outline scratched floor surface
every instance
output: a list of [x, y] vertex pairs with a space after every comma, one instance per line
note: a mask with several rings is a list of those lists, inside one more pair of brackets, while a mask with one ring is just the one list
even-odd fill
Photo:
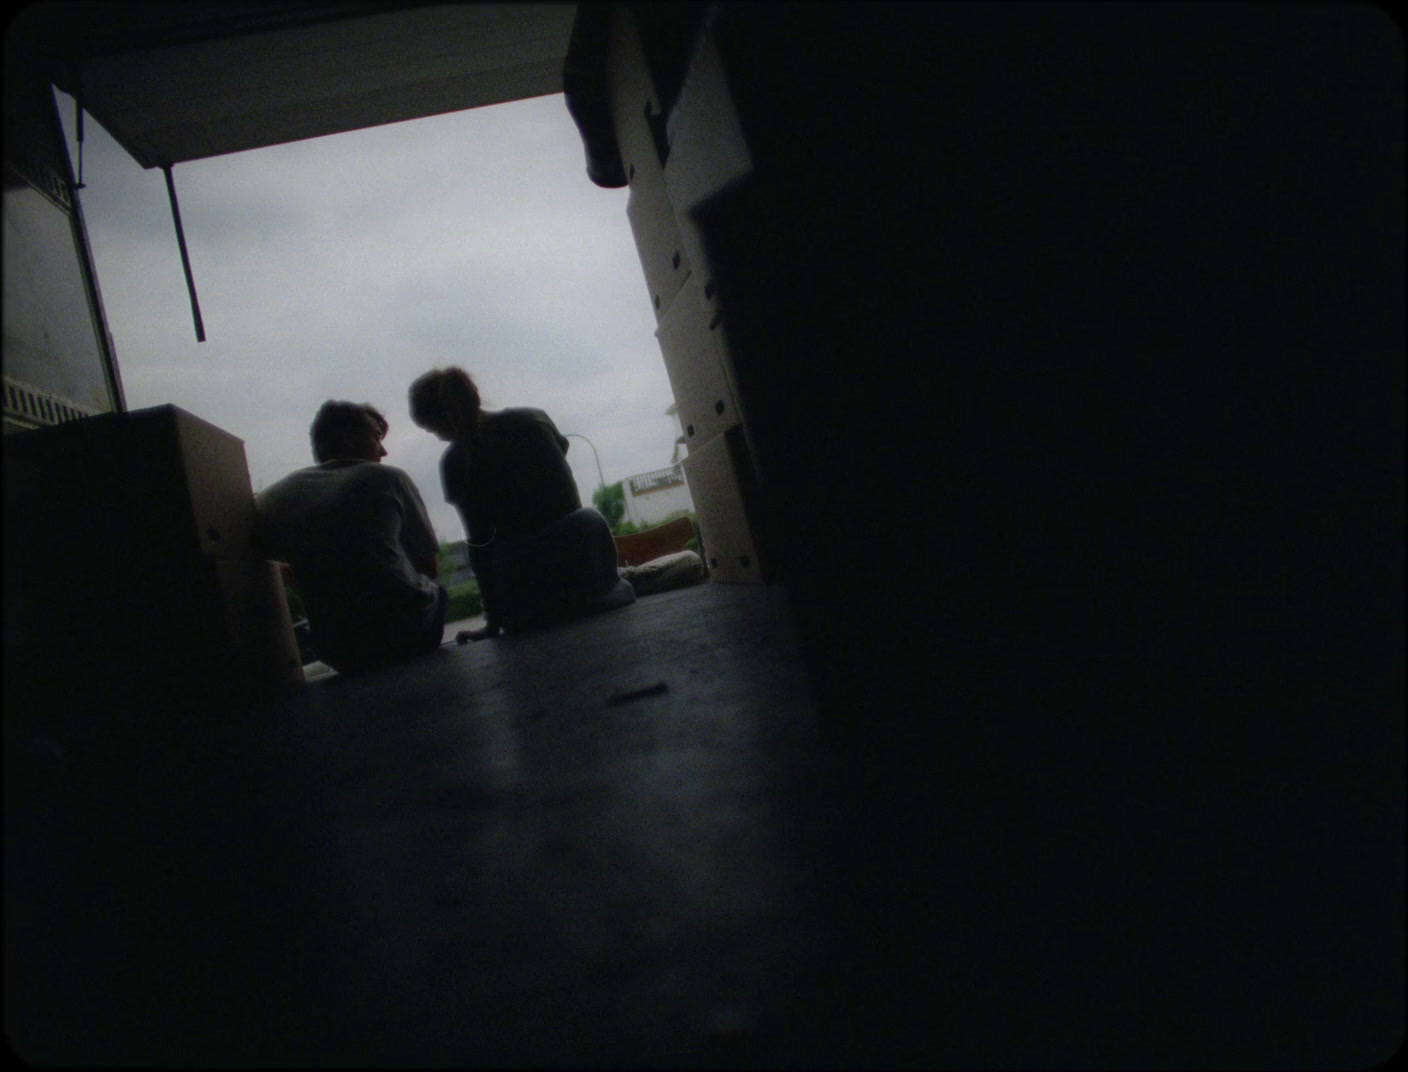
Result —
[[[1402, 737], [1329, 690], [1287, 694], [1275, 705], [1207, 706], [1151, 691], [1126, 705], [1099, 707], [1099, 681], [1062, 709], [1063, 692], [1028, 689], [1019, 652], [987, 678], [946, 641], [917, 648], [931, 691], [906, 696], [894, 675], [863, 676], [842, 697], [809, 694], [781, 590], [712, 584], [663, 594], [552, 632], [456, 646], [368, 677], [327, 676], [282, 701], [235, 709], [131, 710], [55, 740], [5, 727], [4, 994], [7, 1042], [30, 1062], [75, 1066], [1080, 1067], [1368, 1067], [1387, 1051], [1402, 1017]], [[838, 627], [833, 684], [844, 687], [861, 639]]]
[[323, 676], [290, 698], [233, 716], [191, 711], [148, 732], [112, 734], [65, 746], [7, 811], [7, 1034], [22, 1057], [64, 1063], [642, 1064], [801, 1063], [836, 1054], [836, 908], [827, 901], [838, 815], [781, 590], [708, 584], [661, 595], [548, 633], [456, 646], [368, 677]]

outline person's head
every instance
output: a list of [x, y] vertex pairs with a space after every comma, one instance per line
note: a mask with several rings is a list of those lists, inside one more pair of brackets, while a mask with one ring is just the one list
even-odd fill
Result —
[[442, 439], [449, 441], [466, 439], [472, 436], [478, 420], [481, 406], [479, 393], [473, 381], [463, 369], [453, 367], [433, 370], [417, 378], [408, 391], [410, 416], [416, 424]]
[[382, 440], [389, 427], [384, 416], [371, 405], [334, 400], [329, 400], [320, 407], [310, 428], [310, 438], [315, 461], [320, 464], [331, 460], [354, 459], [376, 462], [386, 455]]

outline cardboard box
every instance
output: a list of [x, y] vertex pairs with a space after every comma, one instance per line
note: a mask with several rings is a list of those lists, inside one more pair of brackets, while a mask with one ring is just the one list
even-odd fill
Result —
[[704, 558], [713, 580], [737, 583], [764, 583], [768, 578], [758, 552], [749, 510], [752, 495], [749, 489], [750, 472], [739, 470], [749, 464], [740, 426], [735, 426], [687, 455], [683, 462], [692, 498], [695, 504]]

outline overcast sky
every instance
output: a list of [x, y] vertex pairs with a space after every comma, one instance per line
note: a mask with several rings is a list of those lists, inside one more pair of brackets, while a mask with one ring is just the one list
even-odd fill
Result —
[[[256, 491], [311, 461], [307, 426], [328, 397], [371, 402], [390, 420], [386, 462], [408, 471], [421, 491], [441, 543], [464, 538], [463, 526], [441, 493], [437, 462], [445, 445], [410, 422], [406, 398], [409, 382], [433, 366], [460, 365], [475, 378], [487, 408], [528, 405], [545, 409], [564, 433], [580, 433], [595, 443], [607, 483], [669, 464], [677, 429], [645, 283], [625, 213], [627, 190], [597, 188], [586, 176], [582, 142], [559, 94], [175, 165], [174, 179], [207, 341], [197, 343], [163, 173], [139, 167], [90, 116], [85, 116], [81, 199], [129, 409], [172, 403], [242, 439]], [[599, 481], [589, 444], [573, 438], [568, 456], [585, 505]], [[76, 149], [73, 101], [57, 94], [73, 157]]]

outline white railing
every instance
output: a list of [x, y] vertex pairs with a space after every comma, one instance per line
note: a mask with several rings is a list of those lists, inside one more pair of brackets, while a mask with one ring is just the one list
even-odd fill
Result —
[[99, 414], [98, 410], [5, 376], [3, 380], [3, 410], [5, 418], [25, 427], [59, 424]]

